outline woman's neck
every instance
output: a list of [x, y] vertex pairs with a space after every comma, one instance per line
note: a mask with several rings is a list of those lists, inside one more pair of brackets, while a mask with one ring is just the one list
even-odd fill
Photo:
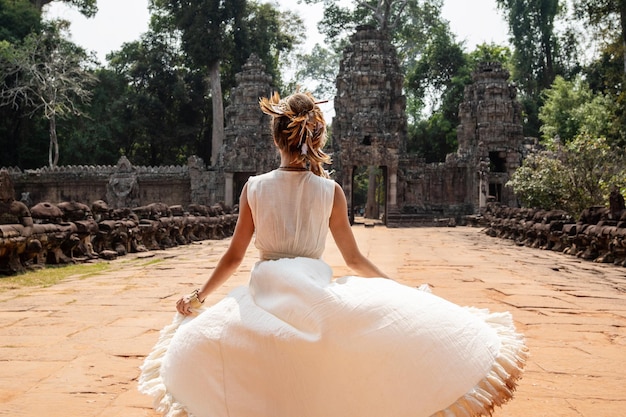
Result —
[[288, 170], [297, 170], [299, 171], [304, 170], [308, 170], [305, 162], [294, 162], [295, 159], [293, 155], [280, 151], [281, 160], [279, 169]]

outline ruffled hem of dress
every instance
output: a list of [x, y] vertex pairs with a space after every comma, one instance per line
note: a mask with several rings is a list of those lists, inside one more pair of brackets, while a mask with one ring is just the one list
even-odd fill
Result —
[[499, 313], [491, 313], [487, 310], [470, 307], [465, 307], [470, 311], [481, 318], [497, 332], [502, 344], [499, 354], [487, 375], [472, 389], [450, 406], [435, 413], [430, 417], [470, 417], [491, 416], [496, 406], [501, 406], [513, 397], [517, 382], [521, 378], [528, 355], [528, 350], [525, 344], [524, 337], [516, 331], [511, 314], [507, 312]]
[[[483, 320], [496, 331], [501, 341], [500, 351], [487, 375], [463, 396], [450, 406], [435, 413], [430, 417], [470, 417], [491, 416], [495, 407], [502, 405], [512, 398], [518, 381], [521, 377], [528, 355], [528, 350], [525, 344], [524, 337], [516, 331], [511, 314], [507, 312], [497, 313], [491, 313], [487, 310], [470, 307], [466, 307], [470, 312]], [[162, 379], [160, 372], [162, 362], [172, 338], [186, 317], [176, 313], [172, 323], [162, 329], [157, 343], [140, 368], [141, 372], [138, 383], [139, 392], [153, 397], [153, 408], [165, 417], [192, 417], [181, 404], [176, 401], [168, 391]], [[426, 285], [422, 285], [419, 290], [430, 292], [430, 288]]]
[[178, 403], [167, 389], [161, 377], [161, 366], [166, 353], [170, 344], [171, 340], [179, 327], [187, 317], [177, 313], [176, 314], [171, 324], [164, 327], [160, 332], [159, 340], [145, 360], [143, 364], [140, 368], [141, 372], [138, 382], [138, 388], [141, 393], [151, 396], [153, 399], [153, 408], [165, 417], [192, 417], [180, 403]]

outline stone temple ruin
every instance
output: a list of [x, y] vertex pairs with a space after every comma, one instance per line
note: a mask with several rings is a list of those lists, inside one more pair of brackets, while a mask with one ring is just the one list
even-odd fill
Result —
[[523, 142], [521, 105], [516, 101], [516, 89], [508, 83], [509, 74], [497, 63], [484, 63], [473, 75], [473, 83], [465, 88], [465, 100], [459, 108], [458, 152], [448, 155], [445, 163], [428, 164], [418, 155], [411, 155], [406, 153], [407, 125], [405, 110], [405, 99], [402, 93], [403, 79], [394, 48], [385, 35], [376, 30], [365, 27], [360, 29], [351, 37], [351, 44], [345, 51], [337, 79], [336, 116], [333, 122], [333, 139], [336, 179], [343, 185], [349, 204], [353, 203], [352, 194], [353, 171], [358, 166], [376, 166], [383, 170], [385, 196], [384, 220], [387, 226], [430, 224], [436, 223], [437, 219], [459, 220], [462, 216], [479, 212], [489, 199], [513, 206], [517, 205], [514, 195], [504, 185], [522, 161]]
[[[482, 63], [473, 75], [473, 82], [467, 86], [459, 109], [458, 150], [440, 163], [427, 163], [418, 155], [406, 153], [407, 123], [402, 85], [404, 81], [394, 49], [385, 35], [371, 28], [362, 27], [351, 37], [351, 43], [345, 50], [337, 78], [336, 115], [332, 124], [332, 173], [345, 190], [351, 218], [355, 217], [356, 174], [364, 168], [377, 172], [376, 203], [383, 207], [379, 217], [387, 227], [467, 224], [483, 226], [489, 235], [516, 240], [517, 244], [562, 251], [584, 259], [626, 265], [626, 206], [622, 195], [612, 195], [611, 208], [591, 207], [576, 221], [564, 213], [519, 208], [515, 196], [505, 185], [532, 145], [523, 139], [520, 106], [516, 98], [516, 89], [508, 83], [509, 74], [497, 63]], [[193, 155], [184, 166], [141, 167], [122, 157], [116, 166], [71, 166], [22, 171], [18, 168], [0, 169], [0, 274], [15, 272], [49, 263], [61, 263], [100, 258], [110, 259], [131, 252], [161, 249], [205, 239], [219, 239], [231, 235], [236, 222], [238, 197], [249, 176], [275, 169], [280, 162], [269, 132], [269, 118], [258, 109], [258, 98], [272, 94], [272, 81], [258, 57], [252, 55], [237, 78], [237, 87], [231, 92], [231, 103], [225, 110], [225, 138], [211, 167]]]
[[[458, 151], [449, 155], [444, 163], [426, 163], [420, 156], [406, 152], [407, 124], [402, 88], [404, 79], [393, 46], [384, 34], [372, 28], [362, 27], [351, 38], [351, 43], [345, 50], [337, 80], [336, 115], [332, 123], [332, 150], [334, 178], [343, 186], [352, 212], [353, 193], [352, 184], [355, 168], [374, 166], [382, 169], [384, 180], [384, 208], [381, 217], [387, 227], [430, 224], [441, 218], [459, 220], [462, 216], [479, 212], [489, 199], [513, 206], [518, 204], [505, 183], [522, 161], [523, 139], [520, 106], [516, 99], [516, 89], [508, 83], [509, 74], [497, 63], [484, 63], [473, 75], [473, 83], [465, 88], [465, 100], [459, 108]], [[81, 166], [49, 168], [22, 171], [16, 168], [8, 170], [14, 182], [17, 195], [34, 204], [41, 202], [77, 201], [88, 204], [97, 200], [105, 200], [111, 208], [135, 207], [157, 202], [169, 205], [214, 204], [221, 202], [227, 206], [236, 205], [241, 190], [248, 177], [275, 168], [279, 161], [277, 153], [271, 145], [268, 117], [258, 109], [258, 98], [272, 94], [272, 81], [260, 59], [253, 54], [237, 77], [237, 87], [233, 89], [229, 106], [225, 110], [225, 138], [213, 166], [207, 166], [202, 159], [191, 156], [185, 166], [145, 167], [134, 166], [123, 156], [117, 166]]]
[[[225, 138], [211, 159], [217, 162], [208, 167], [202, 159], [192, 156], [184, 166], [141, 167], [122, 157], [116, 166], [71, 166], [22, 171], [18, 168], [3, 168], [4, 182], [12, 184], [9, 194], [22, 197], [4, 199], [5, 215], [0, 211], [0, 258], [7, 254], [15, 270], [21, 259], [45, 258], [37, 247], [57, 259], [74, 256], [62, 248], [76, 248], [79, 242], [110, 242], [94, 245], [118, 253], [131, 251], [142, 242], [155, 242], [146, 246], [159, 247], [196, 240], [199, 236], [226, 236], [232, 228], [241, 189], [250, 176], [271, 170], [278, 166], [279, 158], [270, 137], [269, 119], [258, 107], [258, 98], [272, 94], [272, 81], [260, 59], [253, 54], [237, 77], [237, 83], [225, 112]], [[389, 227], [464, 223], [467, 215], [479, 213], [492, 201], [515, 207], [517, 203], [514, 195], [505, 185], [511, 174], [520, 166], [524, 150], [520, 109], [515, 90], [508, 82], [509, 74], [498, 63], [483, 63], [473, 75], [473, 83], [466, 87], [464, 100], [459, 109], [458, 150], [441, 163], [428, 164], [417, 155], [407, 153], [406, 100], [401, 91], [404, 81], [394, 48], [384, 34], [372, 28], [362, 27], [356, 31], [344, 53], [337, 79], [337, 95], [334, 101], [336, 115], [332, 124], [332, 150], [334, 179], [345, 189], [350, 217], [354, 220], [355, 173], [360, 169], [374, 167], [381, 172], [376, 199], [382, 209], [378, 218]], [[73, 220], [57, 214], [59, 225], [51, 227], [49, 211], [60, 205], [59, 213], [68, 210], [68, 205], [81, 205], [81, 212], [90, 212], [86, 219]], [[4, 240], [20, 244], [8, 249], [1, 244]], [[23, 211], [22, 220], [14, 224], [9, 220]], [[85, 253], [93, 257], [92, 248]], [[105, 216], [99, 214], [105, 206]]]

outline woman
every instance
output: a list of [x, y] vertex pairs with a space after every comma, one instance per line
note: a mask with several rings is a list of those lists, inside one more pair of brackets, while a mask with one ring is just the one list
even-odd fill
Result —
[[[383, 417], [474, 416], [489, 415], [494, 407], [509, 399], [526, 357], [526, 348], [508, 313], [498, 314], [457, 306], [427, 292], [393, 282], [360, 252], [349, 225], [345, 196], [340, 186], [328, 178], [322, 166], [330, 160], [323, 150], [326, 134], [322, 112], [309, 94], [298, 93], [281, 100], [278, 94], [260, 100], [261, 110], [272, 117], [273, 138], [282, 158], [279, 169], [249, 179], [241, 194], [239, 218], [230, 245], [204, 286], [177, 301], [178, 314], [173, 323], [162, 331], [160, 341], [141, 367], [140, 390], [155, 397], [156, 408], [167, 416], [223, 417]], [[252, 270], [249, 285], [233, 290], [226, 298], [195, 316], [207, 295], [228, 279], [241, 262], [254, 233], [260, 259]], [[332, 269], [320, 259], [329, 229], [347, 265], [359, 275], [332, 280]]]

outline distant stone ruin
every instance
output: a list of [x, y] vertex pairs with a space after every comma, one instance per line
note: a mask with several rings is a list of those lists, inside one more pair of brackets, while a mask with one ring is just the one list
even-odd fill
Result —
[[356, 167], [373, 167], [382, 168], [386, 192], [386, 210], [395, 210], [398, 204], [398, 173], [401, 157], [406, 154], [407, 121], [405, 113], [406, 99], [402, 93], [404, 77], [400, 70], [396, 52], [385, 33], [369, 27], [360, 27], [351, 38], [351, 43], [345, 48], [336, 82], [337, 92], [334, 103], [335, 107], [335, 117], [333, 121], [333, 168], [335, 172], [335, 179], [343, 186], [349, 205], [349, 215], [354, 218], [353, 179]]
[[521, 164], [524, 151], [524, 142], [522, 122], [522, 108], [517, 99], [517, 88], [508, 82], [509, 74], [499, 63], [482, 63], [472, 76], [473, 83], [467, 86], [464, 93], [464, 100], [459, 109], [460, 124], [457, 129], [458, 150], [455, 156], [457, 160], [467, 159], [477, 171], [478, 195], [474, 194], [473, 206], [483, 209], [489, 199], [511, 206], [517, 206], [517, 201], [511, 189], [505, 187], [506, 182]]
[[220, 174], [223, 191], [222, 199], [230, 204], [238, 201], [241, 190], [250, 176], [269, 171], [277, 167], [280, 161], [279, 155], [272, 144], [272, 138], [270, 128], [270, 118], [261, 112], [259, 108], [259, 97], [267, 97], [272, 94], [271, 77], [265, 73], [265, 67], [259, 58], [254, 53], [244, 66], [243, 71], [236, 76], [237, 86], [231, 91], [231, 103], [225, 110], [225, 138], [219, 153], [217, 169]]
[[490, 200], [517, 206], [514, 194], [504, 186], [521, 162], [523, 151], [522, 115], [515, 88], [508, 83], [509, 74], [497, 63], [483, 63], [473, 75], [473, 84], [466, 87], [464, 100], [459, 109], [460, 124], [457, 131], [459, 146], [457, 153], [448, 155], [445, 163], [428, 164], [418, 155], [406, 154], [407, 133], [405, 109], [405, 99], [402, 94], [403, 78], [394, 48], [384, 34], [372, 27], [360, 27], [351, 39], [351, 44], [345, 49], [337, 81], [336, 114], [333, 124], [333, 145], [336, 179], [343, 186], [349, 205], [349, 213], [353, 215], [353, 175], [357, 166], [373, 166], [381, 168], [384, 174], [385, 204], [384, 223], [389, 226], [456, 224], [465, 216], [480, 211]]
[[[473, 76], [473, 83], [466, 87], [464, 101], [459, 109], [458, 150], [441, 163], [428, 164], [418, 155], [406, 153], [407, 123], [405, 112], [406, 100], [402, 92], [404, 80], [393, 45], [383, 33], [370, 27], [360, 27], [351, 38], [351, 43], [345, 50], [337, 80], [337, 95], [334, 101], [336, 114], [332, 126], [333, 165], [329, 168], [346, 193], [350, 215], [354, 215], [353, 180], [357, 167], [377, 167], [383, 172], [384, 205], [381, 219], [388, 226], [456, 224], [463, 221], [463, 216], [480, 212], [490, 200], [515, 206], [517, 201], [505, 184], [522, 160], [524, 139], [522, 135], [521, 112], [515, 89], [508, 81], [509, 74], [498, 63], [483, 63]], [[124, 156], [116, 166], [71, 166], [31, 170], [7, 169], [17, 192], [28, 207], [41, 203], [75, 202], [89, 205], [96, 201], [105, 201], [110, 209], [134, 208], [156, 203], [187, 208], [192, 205], [210, 206], [219, 203], [228, 208], [237, 204], [241, 190], [249, 177], [276, 168], [280, 159], [272, 144], [268, 117], [259, 110], [258, 99], [272, 94], [272, 81], [258, 57], [252, 55], [237, 78], [237, 87], [232, 90], [229, 104], [225, 110], [225, 137], [214, 166], [207, 166], [203, 160], [195, 156], [189, 158], [186, 165], [154, 167], [135, 166]]]

